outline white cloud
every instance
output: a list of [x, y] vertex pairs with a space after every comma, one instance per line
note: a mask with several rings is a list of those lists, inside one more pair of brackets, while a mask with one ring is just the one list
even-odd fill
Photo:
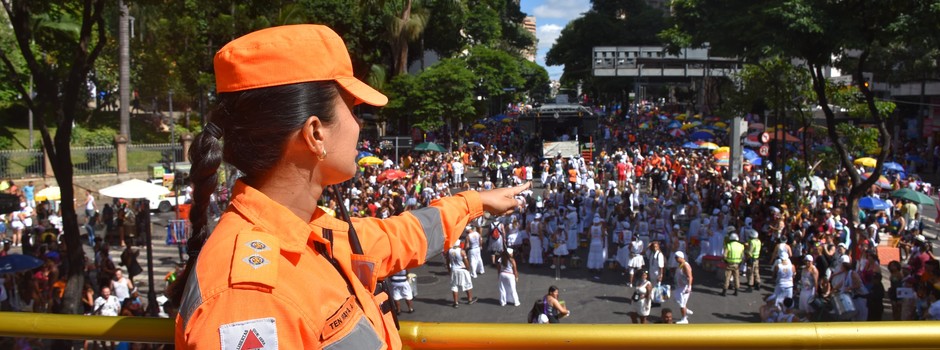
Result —
[[538, 19], [559, 19], [566, 22], [578, 17], [583, 13], [590, 9], [590, 4], [588, 0], [545, 0], [544, 3], [534, 8], [533, 13]]
[[538, 41], [536, 62], [545, 67], [548, 71], [551, 79], [558, 80], [564, 67], [558, 66], [550, 67], [545, 65], [545, 55], [549, 49], [553, 46], [560, 34], [563, 26], [556, 24], [546, 24], [537, 27], [536, 34]]
[[563, 26], [555, 24], [545, 24], [537, 27], [536, 34], [538, 41], [538, 47], [539, 51], [547, 50], [552, 47], [559, 36]]

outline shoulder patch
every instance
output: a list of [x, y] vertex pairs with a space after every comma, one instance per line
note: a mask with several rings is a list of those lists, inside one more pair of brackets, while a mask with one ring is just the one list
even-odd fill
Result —
[[221, 350], [240, 350], [249, 349], [278, 350], [278, 341], [275, 317], [267, 318], [257, 319], [225, 324], [219, 327]]
[[276, 237], [265, 232], [254, 230], [246, 230], [239, 233], [236, 239], [231, 268], [230, 282], [233, 287], [243, 284], [261, 285], [274, 289], [277, 278], [278, 268], [277, 262], [280, 254], [279, 241]]

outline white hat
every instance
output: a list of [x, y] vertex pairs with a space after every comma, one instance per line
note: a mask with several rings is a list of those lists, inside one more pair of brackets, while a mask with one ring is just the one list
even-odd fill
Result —
[[512, 255], [514, 251], [513, 248], [509, 247], [511, 248], [507, 248], [506, 252], [510, 255]]
[[726, 233], [730, 233], [735, 231], [737, 229], [734, 226], [730, 225], [725, 228]]
[[804, 257], [804, 261], [809, 262], [813, 262], [813, 260], [814, 260], [812, 255], [805, 255]]
[[919, 234], [914, 237], [914, 239], [917, 241], [922, 243], [926, 243], [926, 239], [925, 236]]
[[593, 219], [593, 224], [597, 224], [601, 222], [601, 218], [599, 216], [595, 216]]
[[542, 218], [542, 214], [540, 213], [536, 213], [534, 218], [537, 220]]
[[702, 225], [706, 225], [710, 224], [710, 220], [707, 218], [706, 218], [702, 220]]
[[458, 247], [460, 245], [461, 241], [462, 240], [458, 239], [457, 240], [456, 239], [452, 245], [452, 247]]
[[848, 255], [846, 254], [841, 256], [840, 261], [842, 263], [851, 263], [851, 257]]
[[752, 229], [748, 231], [748, 234], [750, 238], [757, 238], [759, 234], [757, 230]]
[[680, 229], [680, 225], [676, 224], [673, 227], [673, 229], [678, 230]]
[[716, 209], [713, 210], [713, 215], [716, 215], [720, 213], [721, 211], [721, 210], [716, 208]]
[[738, 241], [739, 239], [738, 235], [736, 233], [732, 233], [729, 237], [730, 240], [733, 241]]
[[838, 244], [838, 247], [841, 247], [845, 249], [848, 249], [848, 245], [846, 243], [842, 242]]
[[680, 258], [685, 259], [685, 254], [681, 251], [676, 251], [674, 254], [674, 256]]

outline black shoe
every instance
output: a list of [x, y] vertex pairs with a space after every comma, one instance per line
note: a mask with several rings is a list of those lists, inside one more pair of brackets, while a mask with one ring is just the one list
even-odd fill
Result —
[[415, 310], [412, 308], [413, 309], [410, 309], [407, 311], [410, 315], [410, 313], [414, 313]]
[[459, 304], [458, 303], [454, 303], [453, 306], [453, 308], [458, 308], [459, 306]]
[[725, 295], [726, 297], [726, 290], [723, 289], [721, 293], [720, 292], [720, 296], [724, 297]]
[[738, 291], [739, 290], [735, 289], [733, 294], [734, 296], [738, 296]]
[[471, 299], [468, 302], [468, 304], [472, 305], [473, 304], [479, 300], [478, 297], [475, 297]]

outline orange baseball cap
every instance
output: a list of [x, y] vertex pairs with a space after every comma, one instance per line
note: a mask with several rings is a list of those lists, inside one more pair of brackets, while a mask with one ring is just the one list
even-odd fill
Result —
[[301, 24], [267, 28], [247, 34], [228, 43], [215, 54], [214, 65], [216, 80], [216, 88], [219, 93], [229, 92], [306, 82], [333, 80], [356, 98], [356, 104], [363, 103], [375, 106], [384, 106], [388, 100], [386, 96], [355, 77], [348, 51], [341, 37], [326, 25]]

